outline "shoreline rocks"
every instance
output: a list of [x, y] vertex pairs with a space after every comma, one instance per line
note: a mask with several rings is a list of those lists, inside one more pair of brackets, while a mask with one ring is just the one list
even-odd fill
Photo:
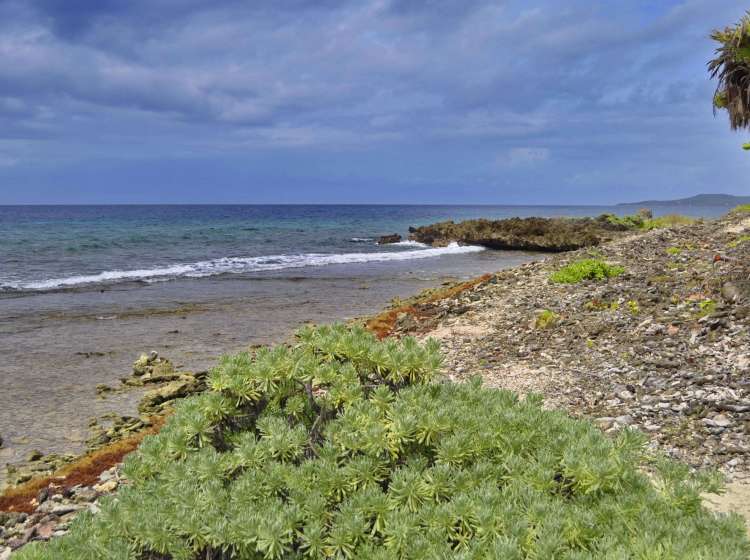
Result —
[[397, 233], [392, 234], [384, 235], [378, 238], [376, 242], [378, 245], [382, 245], [398, 243], [402, 241], [402, 236]]
[[624, 225], [612, 223], [606, 214], [596, 218], [512, 218], [500, 220], [477, 219], [458, 222], [448, 221], [420, 227], [410, 227], [409, 239], [415, 241], [435, 246], [445, 246], [454, 242], [471, 245], [478, 245], [493, 249], [538, 251], [545, 252], [565, 252], [598, 245], [629, 229]]
[[16, 512], [0, 512], [0, 559], [9, 558], [12, 552], [33, 541], [44, 541], [66, 534], [74, 518], [82, 511], [99, 512], [98, 503], [101, 497], [111, 494], [123, 483], [119, 465], [101, 473], [97, 482], [91, 486], [79, 485], [68, 488], [62, 488], [52, 483], [40, 490], [34, 502], [35, 508], [31, 514]]

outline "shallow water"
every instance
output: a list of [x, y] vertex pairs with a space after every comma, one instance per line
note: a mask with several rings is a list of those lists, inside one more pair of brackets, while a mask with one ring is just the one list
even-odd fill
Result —
[[196, 279], [183, 279], [133, 288], [121, 284], [100, 291], [54, 292], [0, 300], [0, 352], [4, 356], [0, 381], [0, 431], [6, 443], [0, 451], [0, 462], [18, 463], [31, 451], [75, 453], [83, 450], [89, 418], [112, 412], [135, 415], [140, 390], [99, 400], [94, 392], [98, 383], [114, 385], [131, 372], [132, 363], [140, 353], [155, 350], [188, 372], [208, 369], [222, 353], [241, 350], [250, 345], [282, 341], [303, 323], [349, 319], [378, 311], [394, 297], [405, 297], [446, 280], [464, 279], [529, 260], [531, 254], [486, 252], [409, 262], [376, 263], [359, 269], [354, 275], [347, 265], [331, 266], [299, 277], [269, 273]]

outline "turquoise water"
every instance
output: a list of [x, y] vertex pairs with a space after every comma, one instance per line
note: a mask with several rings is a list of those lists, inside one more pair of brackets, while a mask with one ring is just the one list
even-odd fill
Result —
[[[0, 206], [0, 293], [11, 293], [94, 287], [125, 282], [146, 283], [186, 277], [196, 278], [236, 274], [248, 274], [293, 269], [297, 274], [318, 266], [351, 265], [352, 269], [367, 263], [436, 258], [476, 251], [473, 247], [433, 249], [407, 243], [379, 247], [374, 241], [377, 236], [396, 232], [406, 236], [409, 227], [450, 219], [457, 220], [480, 217], [503, 218], [514, 216], [570, 216], [595, 215], [604, 212], [624, 213], [633, 209], [583, 206], [570, 207], [520, 206], [231, 206]], [[698, 207], [678, 210], [696, 215], [711, 216], [725, 212], [724, 208]], [[668, 213], [670, 208], [662, 208], [660, 213]]]

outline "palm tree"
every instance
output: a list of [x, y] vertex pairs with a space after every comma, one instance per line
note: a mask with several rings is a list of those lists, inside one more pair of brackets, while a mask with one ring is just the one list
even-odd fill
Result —
[[[718, 78], [718, 83], [714, 99], [714, 109], [724, 109], [728, 112], [731, 130], [750, 129], [750, 11], [734, 26], [728, 27], [723, 30], [715, 30], [710, 37], [721, 45], [716, 50], [716, 56], [708, 64], [708, 69], [712, 78]], [[744, 148], [750, 150], [750, 144], [746, 144]]]

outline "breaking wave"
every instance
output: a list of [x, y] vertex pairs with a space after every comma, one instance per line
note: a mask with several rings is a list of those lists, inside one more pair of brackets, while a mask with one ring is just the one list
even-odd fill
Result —
[[[166, 280], [183, 277], [197, 278], [225, 274], [270, 271], [298, 268], [343, 264], [413, 260], [457, 254], [480, 252], [484, 248], [475, 246], [463, 246], [453, 243], [446, 247], [438, 248], [424, 248], [394, 252], [379, 252], [332, 254], [314, 253], [249, 257], [228, 257], [186, 264], [179, 264], [145, 269], [105, 271], [97, 274], [74, 276], [33, 281], [11, 283], [0, 286], [0, 291], [24, 291], [49, 290], [89, 285], [133, 281], [151, 281]], [[419, 243], [407, 241], [393, 245], [416, 247], [428, 247]]]

